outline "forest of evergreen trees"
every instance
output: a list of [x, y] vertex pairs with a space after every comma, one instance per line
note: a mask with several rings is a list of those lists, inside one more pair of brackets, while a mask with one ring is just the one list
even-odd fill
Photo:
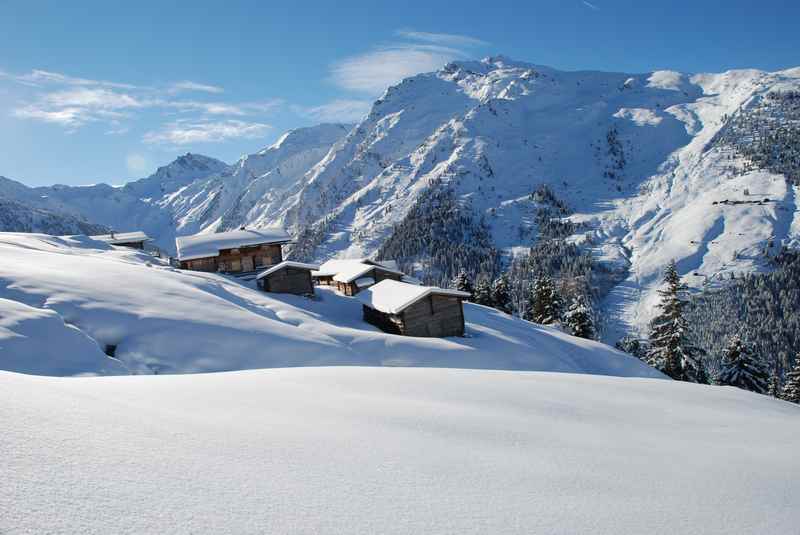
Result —
[[724, 117], [727, 123], [714, 138], [710, 144], [733, 149], [732, 157], [737, 154], [746, 158], [747, 162], [743, 167], [731, 169], [736, 172], [743, 173], [755, 169], [767, 169], [775, 173], [784, 175], [791, 184], [800, 185], [800, 91], [775, 91], [767, 94], [761, 101], [746, 109], [741, 109], [731, 117]]
[[800, 253], [785, 251], [772, 260], [774, 271], [762, 274], [750, 274], [734, 280], [721, 289], [705, 291], [693, 300], [687, 311], [687, 318], [692, 327], [693, 341], [707, 352], [706, 360], [708, 368], [713, 372], [719, 369], [722, 355], [729, 340], [738, 333], [771, 369], [777, 367], [779, 374], [784, 375], [794, 367], [796, 356], [800, 350], [800, 260]]

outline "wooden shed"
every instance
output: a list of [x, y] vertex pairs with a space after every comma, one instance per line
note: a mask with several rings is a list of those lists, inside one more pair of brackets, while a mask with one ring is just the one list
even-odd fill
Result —
[[362, 303], [364, 320], [389, 333], [411, 336], [430, 337], [463, 336], [465, 326], [463, 310], [463, 300], [469, 297], [468, 293], [455, 290], [409, 284], [392, 280], [385, 280], [361, 292], [357, 297]]
[[338, 291], [347, 296], [353, 296], [365, 289], [381, 281], [386, 280], [400, 281], [404, 275], [402, 272], [385, 267], [375, 263], [359, 263], [340, 271], [332, 278], [336, 285]]
[[112, 232], [109, 234], [88, 236], [92, 239], [105, 242], [111, 245], [133, 248], [143, 250], [146, 242], [152, 241], [153, 240], [142, 231], [120, 233]]
[[176, 238], [179, 267], [188, 270], [215, 272], [248, 272], [277, 265], [283, 261], [282, 245], [291, 242], [289, 235], [281, 228], [247, 229], [243, 228], [238, 230], [218, 233], [200, 234]]
[[284, 261], [258, 274], [256, 278], [257, 282], [259, 288], [267, 292], [286, 293], [301, 295], [310, 295], [314, 294], [314, 286], [311, 275], [311, 272], [319, 269], [319, 266], [291, 261]]

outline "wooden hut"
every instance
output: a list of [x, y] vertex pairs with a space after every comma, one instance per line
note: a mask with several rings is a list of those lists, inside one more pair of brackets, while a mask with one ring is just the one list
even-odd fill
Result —
[[112, 232], [109, 234], [88, 236], [92, 239], [105, 242], [111, 245], [133, 248], [143, 250], [146, 242], [152, 241], [153, 240], [144, 233], [145, 232], [139, 231], [120, 233]]
[[243, 229], [218, 233], [200, 234], [176, 238], [179, 268], [189, 270], [215, 272], [248, 272], [277, 265], [283, 261], [282, 245], [291, 242], [289, 235], [282, 229], [275, 228], [257, 229]]
[[316, 284], [323, 285], [335, 286], [338, 284], [332, 279], [341, 271], [356, 266], [364, 265], [363, 259], [333, 259], [325, 262], [320, 265], [319, 269], [312, 272], [312, 277]]
[[430, 337], [463, 336], [464, 328], [463, 300], [469, 297], [468, 293], [455, 290], [409, 284], [392, 280], [383, 280], [360, 293], [357, 297], [362, 303], [364, 320], [389, 333], [411, 336]]
[[311, 272], [319, 269], [319, 266], [291, 261], [284, 261], [258, 274], [256, 278], [257, 282], [259, 288], [267, 292], [286, 293], [301, 295], [314, 295], [314, 284], [311, 276]]
[[375, 284], [384, 280], [389, 280], [400, 281], [404, 275], [402, 272], [388, 268], [376, 263], [359, 263], [339, 271], [332, 279], [335, 283], [338, 291], [347, 296], [353, 296], [357, 294], [361, 291]]

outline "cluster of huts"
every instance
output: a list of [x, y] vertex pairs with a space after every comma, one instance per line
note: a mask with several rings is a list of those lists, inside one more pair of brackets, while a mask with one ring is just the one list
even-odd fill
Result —
[[[255, 279], [259, 289], [268, 292], [314, 295], [316, 286], [331, 286], [344, 295], [354, 297], [362, 303], [364, 320], [390, 333], [412, 336], [462, 336], [464, 332], [463, 300], [470, 296], [464, 292], [421, 285], [419, 281], [403, 273], [394, 261], [378, 261], [366, 259], [334, 259], [319, 265], [283, 260], [283, 246], [291, 242], [290, 236], [281, 229], [241, 229], [211, 234], [200, 234], [176, 238], [177, 264], [180, 269], [234, 274], [257, 273]], [[149, 238], [141, 232], [92, 237], [116, 245], [142, 249]]]

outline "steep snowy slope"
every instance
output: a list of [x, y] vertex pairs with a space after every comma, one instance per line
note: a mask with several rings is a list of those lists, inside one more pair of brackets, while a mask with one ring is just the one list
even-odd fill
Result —
[[[468, 304], [465, 309], [467, 337], [440, 339], [389, 335], [362, 321], [361, 302], [320, 287], [317, 299], [262, 292], [220, 275], [176, 270], [142, 252], [110, 246], [84, 237], [62, 238], [32, 234], [0, 233], [0, 369], [40, 374], [200, 372], [256, 368], [318, 365], [377, 365], [542, 370], [661, 378], [660, 374], [634, 358], [599, 343], [572, 337], [556, 330], [537, 326], [485, 307]], [[107, 359], [105, 353], [113, 353], [116, 360]]]
[[464, 370], [328, 367], [160, 377], [48, 378], [0, 372], [0, 420], [4, 425], [0, 438], [0, 533], [209, 533], [556, 534], [751, 535], [796, 533], [798, 522], [800, 407], [742, 390], [665, 381], [566, 374]]

